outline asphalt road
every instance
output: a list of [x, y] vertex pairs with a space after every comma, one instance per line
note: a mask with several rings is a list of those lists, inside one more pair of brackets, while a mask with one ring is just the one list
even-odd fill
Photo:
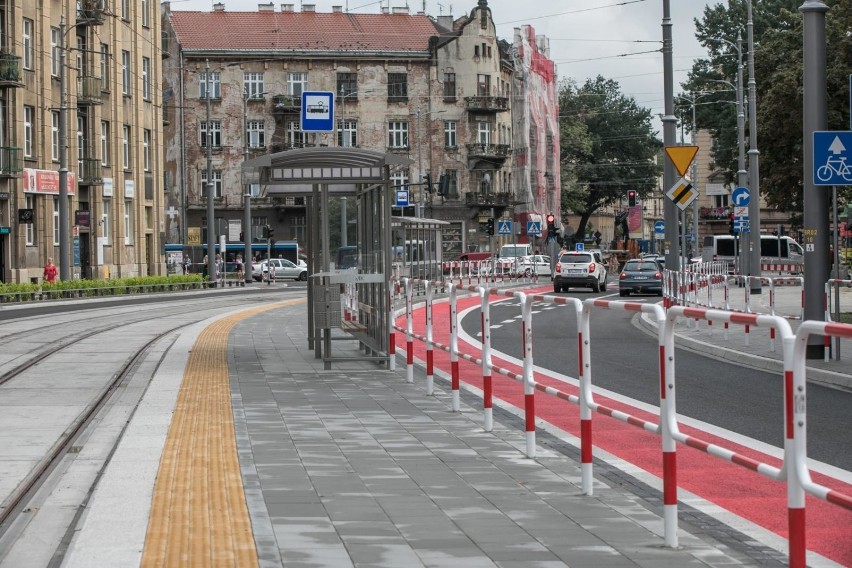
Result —
[[[718, 426], [781, 448], [783, 444], [783, 384], [781, 374], [764, 372], [710, 358], [678, 348], [675, 356], [677, 387], [677, 410], [679, 414]], [[658, 353], [656, 339], [631, 323], [632, 313], [599, 310], [593, 313], [591, 327], [593, 384], [648, 404], [659, 406], [658, 373]], [[808, 456], [852, 472], [852, 445], [848, 442], [852, 428], [852, 393], [812, 384], [808, 388]], [[578, 366], [575, 324], [572, 308], [561, 306], [543, 310], [533, 316], [534, 360], [536, 365], [576, 378]], [[521, 359], [520, 318], [505, 324], [521, 313], [516, 301], [494, 303], [491, 309], [492, 323], [499, 326], [492, 330], [492, 348]], [[475, 338], [479, 330], [479, 314], [477, 309], [467, 314], [462, 323], [463, 330]], [[599, 294], [573, 289], [567, 295], [582, 299], [603, 296], [619, 301], [617, 290]], [[658, 302], [658, 297], [648, 296], [643, 301]]]

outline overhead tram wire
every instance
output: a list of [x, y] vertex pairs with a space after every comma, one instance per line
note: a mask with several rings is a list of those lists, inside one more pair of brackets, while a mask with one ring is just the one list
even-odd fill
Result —
[[518, 23], [524, 23], [530, 21], [551, 18], [557, 16], [581, 13], [585, 12], [594, 11], [610, 8], [624, 6], [637, 3], [645, 2], [647, 0], [626, 0], [624, 1], [606, 5], [587, 8], [583, 8], [564, 12], [557, 13], [519, 20], [500, 22], [496, 22], [495, 25], [504, 25]]

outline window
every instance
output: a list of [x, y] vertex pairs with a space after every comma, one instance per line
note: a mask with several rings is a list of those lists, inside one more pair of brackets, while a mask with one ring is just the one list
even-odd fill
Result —
[[85, 117], [79, 114], [78, 113], [77, 124], [77, 151], [78, 171], [83, 172], [83, 160], [85, 156], [85, 143], [86, 121]]
[[459, 194], [458, 187], [458, 183], [457, 170], [453, 169], [445, 169], [444, 174], [447, 185], [447, 198], [458, 198]]
[[33, 158], [35, 125], [34, 127], [35, 113], [35, 107], [24, 105], [24, 143], [23, 154], [25, 158]]
[[350, 99], [357, 99], [357, 73], [337, 73], [337, 92], [338, 96], [346, 97]]
[[121, 4], [121, 18], [124, 20], [129, 20], [130, 16], [130, 12], [129, 5], [130, 0], [120, 0]]
[[729, 207], [729, 194], [723, 195], [717, 195], [713, 196], [714, 204], [715, 207]]
[[253, 183], [249, 184], [249, 189], [250, 195], [252, 198], [256, 198], [260, 196], [260, 191], [261, 187], [259, 183]]
[[244, 72], [244, 92], [248, 97], [250, 99], [258, 99], [263, 98], [264, 88], [264, 74], [261, 72]]
[[490, 76], [488, 75], [479, 74], [477, 77], [477, 96], [489, 96], [490, 92], [490, 84], [491, 86]]
[[109, 91], [109, 67], [110, 65], [109, 44], [101, 44], [100, 56], [100, 67], [101, 87], [102, 91]]
[[143, 129], [143, 167], [144, 171], [149, 172], [150, 170], [150, 152], [151, 134], [151, 130], [147, 129]]
[[303, 91], [307, 90], [307, 73], [288, 73], [288, 77], [287, 81], [288, 87], [287, 93], [292, 96], [300, 97]]
[[23, 58], [23, 69], [33, 69], [34, 61], [34, 23], [32, 19], [27, 18], [23, 18], [22, 40]]
[[81, 36], [76, 36], [76, 48], [75, 52], [76, 58], [76, 69], [78, 81], [84, 77], [87, 68], [85, 63], [87, 52], [85, 38]]
[[[32, 220], [34, 221], [25, 225], [25, 233], [26, 245], [35, 245], [35, 219]], [[25, 208], [33, 210], [35, 209], [35, 200], [33, 195], [27, 194], [25, 197]]]
[[477, 142], [480, 144], [489, 145], [491, 142], [491, 124], [487, 122], [478, 122], [477, 125]]
[[151, 100], [151, 60], [147, 57], [142, 57], [142, 95], [144, 100]]
[[51, 111], [51, 153], [53, 161], [59, 161], [60, 157], [59, 146], [59, 135], [60, 111]]
[[100, 142], [101, 146], [101, 162], [102, 166], [109, 166], [110, 162], [110, 126], [108, 121], [101, 121], [101, 138]]
[[59, 28], [51, 27], [50, 30], [51, 54], [51, 75], [57, 78], [60, 74], [60, 32]]
[[457, 147], [457, 121], [444, 121], [444, 144], [446, 148], [453, 148]]
[[388, 73], [388, 102], [404, 102], [408, 100], [407, 85], [407, 73]]
[[246, 134], [249, 148], [261, 148], [265, 147], [265, 135], [264, 122], [260, 121], [249, 121], [247, 124], [247, 130]]
[[59, 243], [59, 201], [57, 196], [52, 199], [53, 205], [53, 213], [52, 217], [53, 223], [52, 227], [53, 237], [53, 245], [58, 247]]
[[444, 98], [456, 98], [456, 74], [453, 72], [444, 72], [443, 93]]
[[150, 24], [149, 19], [149, 0], [141, 0], [140, 13], [141, 11], [141, 23], [143, 27], [149, 27]]
[[110, 200], [104, 200], [103, 207], [103, 211], [101, 217], [103, 244], [108, 246], [110, 243]]
[[391, 121], [389, 124], [389, 130], [388, 147], [393, 148], [408, 148], [408, 123], [404, 121]]
[[357, 121], [353, 120], [339, 120], [337, 128], [338, 132], [338, 146], [343, 147], [357, 147]]
[[124, 205], [124, 245], [130, 245], [133, 241], [133, 229], [132, 200], [125, 200]]
[[[211, 121], [210, 126], [211, 148], [217, 148], [221, 147], [222, 140], [221, 121]], [[208, 137], [208, 126], [206, 122], [202, 122], [200, 125], [200, 145], [205, 148], [207, 147]]]
[[122, 94], [126, 96], [130, 96], [131, 72], [131, 59], [130, 52], [126, 50], [122, 50]]
[[[215, 170], [212, 173], [212, 181], [214, 192], [214, 198], [222, 198], [222, 175], [221, 171]], [[207, 174], [206, 170], [202, 170], [201, 175], [201, 192], [202, 198], [206, 198], [208, 185], [207, 182]]]
[[130, 143], [131, 129], [129, 125], [123, 125], [122, 141], [123, 167], [125, 170], [129, 170], [131, 166], [130, 149]]
[[[209, 79], [210, 99], [221, 99], [221, 82], [220, 73], [211, 71], [209, 74]], [[208, 79], [208, 73], [202, 71], [199, 76], [200, 83], [199, 84], [199, 98], [206, 98]]]
[[300, 148], [306, 146], [306, 134], [301, 131], [299, 122], [293, 121], [287, 122], [286, 137], [286, 143], [292, 148]]
[[392, 173], [389, 178], [391, 189], [409, 189], [408, 185], [409, 181], [409, 173], [408, 169], [403, 169]]

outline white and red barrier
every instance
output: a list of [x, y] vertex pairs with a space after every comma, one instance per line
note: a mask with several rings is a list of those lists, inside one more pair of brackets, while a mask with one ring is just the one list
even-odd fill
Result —
[[[846, 279], [829, 279], [824, 286], [824, 319], [827, 323], [832, 321], [831, 315], [832, 307], [831, 293], [832, 288], [838, 288], [844, 285], [848, 287], [852, 286], [852, 280]], [[824, 361], [829, 361], [831, 352], [830, 345], [830, 339], [828, 336], [824, 336]], [[839, 355], [837, 357], [839, 360]]]
[[[483, 382], [483, 400], [484, 430], [492, 430], [492, 374], [498, 373], [523, 384], [526, 456], [535, 458], [535, 390], [580, 406], [580, 431], [582, 487], [583, 494], [592, 495], [593, 414], [605, 415], [660, 436], [663, 468], [664, 536], [666, 546], [678, 547], [677, 524], [677, 445], [684, 445], [787, 485], [787, 497], [790, 567], [805, 567], [805, 492], [852, 512], [852, 497], [812, 482], [807, 465], [805, 409], [805, 348], [808, 335], [812, 333], [852, 338], [852, 325], [804, 321], [795, 336], [787, 319], [780, 316], [681, 306], [673, 306], [665, 312], [660, 305], [590, 298], [581, 304], [576, 298], [544, 295], [482, 287], [449, 285], [450, 321], [450, 346], [434, 342], [432, 332], [432, 305], [435, 301], [426, 282], [426, 330], [424, 335], [414, 334], [410, 295], [413, 285], [425, 282], [406, 279], [406, 320], [404, 328], [395, 328], [406, 333], [407, 343], [408, 382], [413, 381], [413, 339], [425, 342], [427, 347], [427, 389], [431, 394], [432, 357], [429, 350], [434, 347], [450, 352], [453, 409], [457, 411], [460, 376], [458, 364], [460, 358], [480, 365]], [[770, 329], [774, 329], [780, 338], [784, 363], [783, 382], [784, 402], [780, 412], [784, 418], [784, 449], [782, 465], [775, 466], [680, 431], [676, 408], [675, 324], [678, 318]], [[619, 310], [647, 314], [657, 320], [660, 405], [657, 424], [595, 402], [593, 391], [591, 317], [598, 310]], [[576, 329], [579, 369], [578, 394], [537, 383], [533, 371], [532, 302], [544, 302], [573, 306], [576, 314]], [[518, 299], [521, 309], [522, 373], [496, 366], [492, 362], [490, 304], [494, 296]], [[473, 292], [479, 296], [482, 348], [482, 358], [458, 352], [457, 291]]]

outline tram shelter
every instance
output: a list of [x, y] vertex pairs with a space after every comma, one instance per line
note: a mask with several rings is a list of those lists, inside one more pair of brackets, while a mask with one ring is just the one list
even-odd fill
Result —
[[[414, 163], [406, 157], [356, 148], [340, 147], [310, 147], [269, 154], [244, 162], [242, 168], [243, 184], [258, 184], [271, 196], [300, 196], [305, 198], [307, 213], [308, 291], [308, 345], [330, 370], [333, 362], [373, 360], [390, 364], [389, 333], [391, 326], [390, 281], [392, 274], [391, 220], [392, 194], [389, 181], [391, 172]], [[357, 260], [354, 267], [340, 269], [334, 265], [331, 244], [330, 213], [333, 201], [342, 197], [353, 198], [356, 203], [356, 236]], [[359, 355], [336, 355], [332, 340], [354, 339], [359, 342]], [[343, 303], [351, 301], [353, 316], [344, 318]], [[347, 335], [333, 334], [332, 329], [342, 329]]]

